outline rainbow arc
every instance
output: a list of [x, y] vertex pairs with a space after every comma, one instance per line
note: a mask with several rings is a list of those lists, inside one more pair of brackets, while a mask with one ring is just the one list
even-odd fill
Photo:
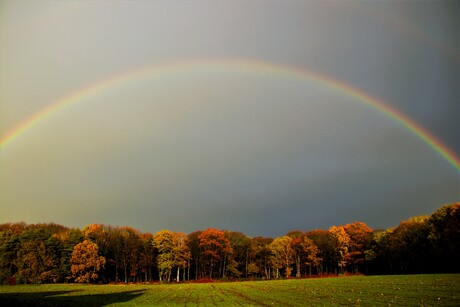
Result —
[[411, 132], [444, 158], [454, 169], [460, 172], [460, 159], [455, 153], [432, 134], [400, 111], [379, 99], [368, 94], [342, 81], [311, 71], [273, 63], [254, 60], [230, 59], [218, 60], [191, 61], [151, 67], [130, 71], [104, 80], [81, 89], [50, 104], [46, 107], [22, 122], [0, 138], [0, 149], [4, 149], [16, 139], [31, 129], [39, 122], [55, 114], [60, 110], [85, 98], [100, 92], [108, 91], [112, 88], [119, 86], [126, 82], [149, 77], [164, 77], [191, 71], [203, 71], [215, 69], [230, 70], [235, 70], [243, 72], [255, 72], [264, 75], [270, 75], [298, 79], [317, 83], [329, 89], [343, 94], [384, 114]]

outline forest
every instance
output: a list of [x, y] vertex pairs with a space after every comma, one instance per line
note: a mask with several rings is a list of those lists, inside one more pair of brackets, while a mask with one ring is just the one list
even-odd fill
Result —
[[306, 231], [295, 230], [277, 238], [259, 237], [250, 237], [240, 232], [209, 228], [187, 234], [168, 230], [160, 230], [154, 234], [141, 232], [135, 228], [95, 224], [87, 225], [83, 229], [71, 228], [52, 223], [42, 224], [8, 223], [0, 225], [0, 284], [65, 283], [69, 282], [90, 283], [173, 282], [193, 281], [204, 282], [215, 280], [269, 279], [350, 274], [460, 273], [460, 264], [457, 257], [460, 253], [460, 202], [443, 206], [429, 216], [417, 216], [401, 222], [397, 227], [384, 230], [373, 230], [361, 221], [339, 226], [332, 226], [327, 230], [319, 229]]

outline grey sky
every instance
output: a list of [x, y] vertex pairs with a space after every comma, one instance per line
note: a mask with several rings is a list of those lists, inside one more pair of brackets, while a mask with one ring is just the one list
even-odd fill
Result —
[[[188, 232], [209, 227], [237, 230], [250, 235], [277, 236], [294, 229], [326, 228], [359, 220], [374, 228], [390, 227], [411, 216], [430, 213], [440, 206], [460, 199], [460, 174], [424, 142], [395, 121], [347, 96], [309, 81], [236, 69], [226, 71], [207, 67], [165, 76], [132, 79], [69, 105], [41, 121], [18, 137], [0, 152], [0, 221], [53, 222], [79, 227], [95, 222], [117, 225], [130, 225], [151, 233], [163, 228]], [[1, 1], [0, 9], [0, 133], [4, 134], [51, 103], [88, 86], [124, 73], [144, 68], [190, 61], [204, 62], [217, 59], [251, 59], [321, 73], [351, 85], [399, 110], [429, 131], [459, 155], [460, 151], [459, 68], [459, 1], [77, 1]]]

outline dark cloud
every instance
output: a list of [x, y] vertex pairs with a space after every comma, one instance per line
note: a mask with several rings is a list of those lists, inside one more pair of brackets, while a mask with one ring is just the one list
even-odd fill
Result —
[[[270, 75], [248, 69], [214, 69], [209, 65], [190, 71], [134, 78], [96, 92], [43, 119], [0, 152], [0, 221], [55, 222], [78, 227], [95, 222], [118, 225], [129, 225], [151, 232], [164, 228], [188, 232], [213, 227], [242, 231], [250, 235], [277, 236], [294, 229], [326, 228], [359, 220], [375, 228], [387, 228], [410, 216], [430, 213], [440, 206], [460, 199], [460, 180], [458, 171], [422, 140], [397, 121], [333, 87], [322, 87], [317, 82], [285, 75]], [[458, 48], [459, 26], [457, 2], [266, 2], [115, 2], [26, 2], [4, 1], [0, 10], [0, 85], [0, 127], [2, 134], [52, 102], [102, 80], [141, 68], [192, 60], [250, 58], [325, 74], [351, 85], [397, 109], [424, 127], [456, 152], [460, 152]]]

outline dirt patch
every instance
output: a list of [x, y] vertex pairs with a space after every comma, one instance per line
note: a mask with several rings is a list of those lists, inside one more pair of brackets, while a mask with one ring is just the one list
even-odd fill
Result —
[[246, 302], [251, 305], [262, 306], [271, 306], [271, 305], [259, 300], [251, 298], [247, 294], [233, 290], [228, 289], [224, 290], [225, 289], [220, 289], [221, 293], [224, 295], [228, 296], [229, 294], [232, 296], [234, 296], [244, 300]]

